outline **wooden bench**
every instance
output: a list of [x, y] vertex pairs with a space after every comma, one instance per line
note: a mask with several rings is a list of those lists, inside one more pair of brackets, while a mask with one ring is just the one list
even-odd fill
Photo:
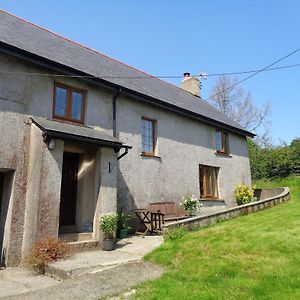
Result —
[[177, 206], [175, 202], [153, 202], [155, 203], [151, 203], [147, 206], [150, 211], [162, 213], [164, 216], [164, 221], [173, 221], [183, 219], [188, 217], [187, 211], [178, 207]]

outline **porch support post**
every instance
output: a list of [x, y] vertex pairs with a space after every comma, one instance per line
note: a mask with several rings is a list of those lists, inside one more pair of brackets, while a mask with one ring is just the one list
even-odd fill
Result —
[[100, 180], [100, 186], [98, 194], [95, 217], [94, 220], [94, 239], [100, 239], [100, 235], [99, 224], [101, 215], [113, 212], [117, 212], [117, 172], [118, 164], [117, 155], [113, 148], [107, 148], [103, 147], [98, 150], [97, 157], [97, 161], [99, 160], [99, 156], [101, 156], [100, 162], [100, 169], [98, 163], [96, 169], [99, 170]]
[[30, 143], [30, 150], [28, 170], [28, 178], [25, 209], [25, 217], [24, 232], [22, 250], [22, 258], [26, 255], [34, 243], [39, 239], [51, 236], [58, 237], [60, 194], [64, 142], [61, 140], [55, 140], [55, 148], [51, 150], [48, 149], [47, 144], [43, 141], [42, 132], [35, 124], [31, 124]]

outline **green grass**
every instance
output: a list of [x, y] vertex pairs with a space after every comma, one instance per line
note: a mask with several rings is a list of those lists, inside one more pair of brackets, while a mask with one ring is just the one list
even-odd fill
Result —
[[145, 259], [165, 266], [166, 271], [161, 278], [137, 286], [137, 299], [230, 299], [300, 299], [300, 177], [291, 177], [291, 178], [268, 182], [256, 182], [257, 187], [289, 186], [293, 195], [290, 201], [270, 209], [224, 222], [193, 232], [185, 234], [181, 237], [174, 240], [168, 240], [158, 249], [148, 255]]

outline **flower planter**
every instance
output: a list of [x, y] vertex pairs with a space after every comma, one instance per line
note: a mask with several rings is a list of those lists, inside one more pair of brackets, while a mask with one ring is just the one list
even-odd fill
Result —
[[126, 238], [128, 235], [128, 230], [129, 232], [128, 228], [124, 228], [120, 230], [119, 235], [121, 239]]
[[115, 241], [114, 239], [103, 239], [102, 249], [106, 251], [110, 251], [115, 250], [116, 246]]

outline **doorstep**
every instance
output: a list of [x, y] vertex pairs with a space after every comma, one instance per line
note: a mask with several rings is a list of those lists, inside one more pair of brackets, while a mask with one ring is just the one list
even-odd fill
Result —
[[89, 232], [85, 233], [65, 233], [59, 234], [59, 239], [64, 240], [70, 242], [76, 242], [85, 241], [89, 241], [93, 239], [93, 234], [92, 232]]
[[59, 234], [59, 239], [67, 242], [70, 246], [72, 251], [77, 252], [88, 251], [99, 248], [100, 246], [99, 240], [97, 240], [93, 239], [93, 235], [92, 231], [87, 233], [67, 233]]

